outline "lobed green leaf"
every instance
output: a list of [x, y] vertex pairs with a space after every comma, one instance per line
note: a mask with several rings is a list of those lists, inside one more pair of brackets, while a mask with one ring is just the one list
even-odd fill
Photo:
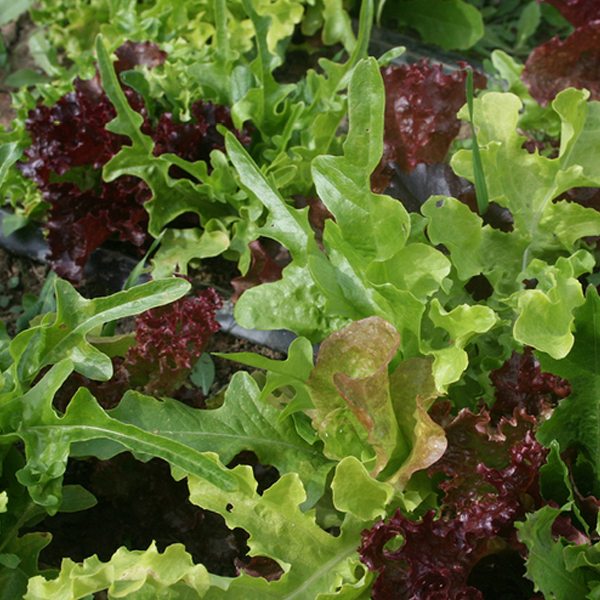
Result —
[[163, 553], [158, 552], [154, 543], [146, 551], [130, 551], [122, 547], [105, 563], [101, 562], [97, 556], [85, 559], [82, 564], [78, 564], [67, 558], [63, 560], [59, 577], [48, 581], [41, 577], [31, 579], [24, 600], [77, 600], [89, 598], [91, 594], [107, 590], [110, 598], [159, 598], [166, 600], [174, 600], [178, 599], [195, 600], [203, 598], [210, 585], [209, 575], [203, 565], [195, 565], [182, 544], [174, 544], [166, 548]]
[[213, 585], [205, 596], [207, 600], [242, 597], [248, 600], [282, 599], [291, 597], [357, 599], [371, 586], [372, 575], [358, 560], [357, 548], [360, 542], [360, 531], [366, 526], [366, 522], [346, 513], [339, 537], [335, 537], [316, 524], [314, 512], [303, 513], [299, 508], [307, 496], [298, 475], [287, 473], [260, 496], [256, 491], [257, 484], [249, 467], [241, 465], [231, 471], [238, 483], [238, 492], [225, 494], [207, 481], [193, 477], [189, 478], [190, 498], [193, 503], [222, 515], [230, 528], [243, 527], [250, 535], [248, 542], [251, 556], [267, 556], [278, 562], [285, 572], [279, 580], [268, 582], [264, 579], [251, 577], [244, 573], [233, 579], [220, 578], [217, 585]]

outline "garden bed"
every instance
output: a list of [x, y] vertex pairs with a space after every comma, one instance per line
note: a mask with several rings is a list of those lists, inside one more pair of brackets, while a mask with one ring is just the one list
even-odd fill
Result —
[[[596, 143], [600, 93], [584, 65], [597, 60], [600, 13], [587, 2], [514, 2], [518, 18], [496, 1], [431, 0], [426, 11], [413, 0], [364, 1], [349, 13], [339, 3], [269, 2], [190, 2], [176, 11], [163, 0], [70, 5], [72, 0], [41, 0], [15, 24], [4, 24], [4, 81], [27, 84], [17, 93], [11, 131], [0, 131], [0, 190], [7, 199], [0, 256], [0, 459], [0, 587], [28, 600], [282, 598], [360, 600], [581, 600], [598, 594], [597, 527], [600, 512], [598, 332], [600, 146]], [[19, 34], [27, 35], [37, 63], [33, 70], [18, 69]], [[372, 27], [377, 7], [383, 23], [403, 27], [408, 39]], [[429, 61], [433, 41], [442, 46]]]

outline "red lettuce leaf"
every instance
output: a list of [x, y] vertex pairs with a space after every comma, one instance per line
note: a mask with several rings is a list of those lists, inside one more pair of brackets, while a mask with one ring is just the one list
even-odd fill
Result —
[[522, 75], [522, 79], [534, 99], [544, 107], [561, 91], [569, 87], [574, 87], [578, 89], [588, 89], [593, 100], [600, 100], [600, 19], [592, 22], [587, 22], [577, 29], [563, 42], [557, 37], [533, 50], [526, 62]]
[[600, 19], [600, 5], [597, 0], [541, 0], [555, 7], [567, 21], [576, 27], [581, 27], [594, 20]]
[[54, 405], [62, 413], [78, 387], [83, 386], [89, 389], [104, 409], [111, 409], [118, 405], [124, 393], [130, 388], [155, 397], [169, 396], [197, 408], [203, 407], [203, 398], [201, 390], [193, 389], [191, 394], [185, 384], [192, 368], [205, 350], [211, 337], [220, 327], [214, 315], [222, 306], [222, 300], [214, 288], [209, 288], [192, 297], [185, 297], [175, 302], [143, 313], [135, 319], [135, 343], [128, 350], [126, 356], [113, 358], [114, 375], [109, 381], [99, 382], [91, 380], [77, 373], [71, 375], [56, 395]]
[[147, 238], [148, 214], [142, 206], [151, 196], [150, 190], [142, 180], [132, 176], [122, 176], [110, 183], [102, 182], [99, 193], [92, 190], [82, 191], [73, 183], [67, 182], [49, 184], [43, 188], [43, 199], [51, 205], [46, 229], [48, 233], [47, 239], [50, 251], [49, 260], [51, 267], [60, 277], [73, 281], [79, 281], [83, 278], [85, 266], [91, 253], [113, 234], [118, 234], [120, 240], [129, 242], [138, 247], [142, 247]]
[[[369, 530], [362, 531], [363, 539], [359, 551], [362, 561], [372, 571], [380, 571], [373, 586], [372, 594], [373, 600], [483, 600], [481, 593], [466, 583], [471, 568], [487, 553], [488, 540], [465, 535], [456, 519], [451, 520], [435, 519], [435, 511], [428, 511], [420, 522], [413, 522], [403, 516], [399, 510], [388, 522], [380, 521]], [[398, 535], [403, 536], [404, 542], [400, 549], [392, 552], [385, 550], [385, 544]]]
[[168, 305], [147, 311], [136, 317], [136, 344], [128, 350], [122, 367], [129, 371], [130, 384], [148, 394], [159, 396], [171, 394], [184, 383], [196, 361], [204, 351], [212, 334], [219, 330], [220, 326], [215, 319], [215, 312], [222, 307], [222, 300], [214, 288], [208, 288], [193, 298], [186, 297]]
[[[438, 485], [446, 493], [443, 502], [459, 515], [476, 509], [477, 504], [493, 496], [498, 498], [497, 508], [501, 511], [508, 511], [515, 518], [524, 514], [516, 514], [520, 509], [520, 495], [527, 492], [540, 503], [541, 499], [538, 490], [531, 486], [536, 478], [539, 468], [545, 461], [547, 450], [534, 439], [532, 431], [536, 420], [521, 410], [516, 410], [512, 419], [503, 418], [495, 428], [490, 425], [490, 412], [483, 406], [478, 414], [473, 414], [469, 409], [464, 409], [448, 423], [449, 416], [439, 413], [443, 403], [431, 415], [444, 426], [448, 443], [447, 449], [442, 458], [428, 469], [429, 474], [443, 473], [448, 477]], [[496, 492], [490, 492], [489, 483], [495, 488]], [[500, 499], [506, 504], [503, 508]]]
[[[190, 162], [205, 161], [211, 172], [210, 154], [213, 150], [218, 149], [224, 151], [224, 137], [217, 129], [217, 125], [221, 124], [234, 133], [239, 141], [246, 146], [251, 143], [251, 136], [248, 128], [239, 131], [234, 128], [230, 108], [220, 105], [215, 105], [208, 101], [199, 100], [192, 105], [190, 111], [195, 120], [185, 123], [174, 123], [172, 114], [168, 113], [162, 114], [155, 128], [147, 132], [153, 139], [155, 146], [153, 153], [156, 157], [166, 153], [174, 154]], [[170, 168], [170, 175], [176, 178], [191, 177], [177, 165]]]
[[[443, 162], [452, 142], [460, 130], [460, 122], [456, 115], [458, 111], [466, 102], [466, 82], [467, 74], [465, 70], [457, 70], [449, 75], [443, 74], [441, 65], [437, 64], [430, 66], [427, 59], [408, 66], [404, 65], [399, 66], [391, 65], [382, 69], [386, 95], [386, 102], [384, 132], [384, 150], [382, 160], [372, 179], [372, 185], [377, 190], [384, 189], [388, 176], [385, 171], [390, 163], [395, 163], [402, 172], [407, 173], [421, 163], [432, 164], [436, 162]], [[481, 74], [475, 72], [474, 83], [475, 88], [482, 89], [486, 87], [486, 78]], [[463, 68], [467, 67], [467, 63], [458, 63]]]
[[118, 58], [114, 65], [115, 69], [118, 74], [126, 70], [130, 70], [137, 66], [145, 65], [150, 69], [162, 65], [168, 56], [166, 52], [162, 51], [157, 44], [149, 41], [143, 42], [139, 42], [125, 41], [115, 52]]
[[[52, 107], [41, 105], [30, 111], [25, 124], [32, 141], [31, 145], [22, 153], [28, 162], [17, 163], [24, 176], [32, 179], [40, 186], [48, 185], [51, 173], [62, 175], [72, 168], [82, 166], [91, 166], [98, 170], [119, 151], [125, 138], [116, 135], [105, 130], [105, 125], [117, 116], [114, 107], [104, 99], [102, 100], [91, 99], [86, 90], [77, 89], [63, 97]], [[94, 94], [92, 86], [89, 94]]]
[[234, 562], [237, 571], [237, 575], [239, 575], [243, 572], [253, 577], [261, 577], [269, 581], [276, 581], [280, 579], [284, 572], [277, 562], [268, 557], [256, 556], [251, 558], [248, 564], [236, 558]]
[[502, 417], [511, 417], [517, 409], [525, 410], [527, 414], [537, 417], [541, 415], [546, 415], [550, 412], [560, 399], [564, 398], [572, 392], [571, 387], [567, 381], [555, 375], [542, 372], [539, 362], [532, 352], [531, 348], [526, 348], [523, 354], [513, 353], [510, 359], [506, 361], [502, 367], [490, 373], [490, 378], [496, 390], [494, 395], [496, 399], [490, 412], [492, 423], [498, 423]]
[[304, 208], [308, 205], [309, 209], [308, 216], [311, 227], [316, 234], [317, 240], [322, 240], [322, 236], [326, 220], [331, 219], [335, 221], [335, 217], [331, 213], [320, 198], [310, 197], [305, 197], [297, 195], [294, 198], [294, 202], [295, 208], [300, 209]]

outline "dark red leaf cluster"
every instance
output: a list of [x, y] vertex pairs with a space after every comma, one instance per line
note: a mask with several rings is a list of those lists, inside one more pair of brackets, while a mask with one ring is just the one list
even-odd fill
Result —
[[[156, 157], [166, 153], [174, 154], [190, 162], [205, 161], [211, 171], [210, 162], [210, 154], [214, 149], [225, 150], [224, 137], [217, 129], [217, 125], [223, 125], [228, 129], [236, 134], [239, 141], [246, 146], [250, 144], [251, 137], [247, 129], [240, 131], [235, 130], [229, 108], [221, 105], [215, 105], [208, 101], [199, 100], [192, 104], [190, 111], [195, 120], [187, 123], [175, 123], [171, 113], [163, 113], [154, 129], [147, 127], [145, 132], [152, 137], [155, 144], [153, 153]], [[179, 167], [173, 166], [170, 171], [170, 175], [175, 178], [191, 177]]]
[[[455, 419], [450, 419], [442, 402], [434, 416], [444, 422], [449, 420], [445, 427], [449, 447], [441, 460], [427, 470], [429, 474], [443, 473], [447, 477], [438, 486], [445, 492], [441, 516], [437, 519], [435, 511], [428, 511], [420, 522], [410, 521], [399, 512], [387, 522], [379, 521], [371, 530], [363, 532], [363, 541], [360, 549], [361, 559], [370, 569], [380, 573], [373, 587], [373, 600], [483, 600], [481, 592], [468, 583], [472, 570], [482, 558], [494, 553], [500, 547], [522, 549], [516, 538], [514, 522], [523, 518], [528, 508], [541, 505], [538, 483], [539, 468], [545, 461], [547, 451], [533, 437], [532, 430], [535, 420], [522, 412], [509, 421], [504, 419], [496, 429], [489, 425], [489, 413], [484, 408], [476, 415], [464, 408]], [[404, 538], [399, 550], [390, 551], [385, 548], [386, 543], [398, 535]]]
[[[362, 561], [369, 569], [380, 573], [372, 588], [372, 597], [377, 600], [483, 600], [481, 593], [474, 588], [465, 586], [468, 570], [485, 554], [476, 540], [464, 538], [464, 532], [459, 531], [456, 520], [448, 521], [435, 518], [435, 511], [426, 512], [421, 522], [414, 522], [406, 518], [398, 511], [388, 522], [380, 521], [367, 531], [363, 531], [363, 540], [359, 551]], [[402, 536], [404, 540], [401, 549], [394, 551], [386, 551], [385, 544], [397, 536]]]
[[490, 411], [491, 421], [495, 424], [499, 422], [502, 417], [510, 418], [517, 409], [524, 409], [526, 413], [535, 417], [549, 413], [556, 405], [560, 399], [567, 397], [571, 392], [571, 386], [566, 380], [552, 374], [542, 372], [538, 361], [530, 348], [525, 348], [523, 355], [513, 352], [510, 359], [506, 361], [501, 368], [490, 373], [490, 378], [496, 390], [494, 394], [496, 399]]
[[575, 27], [583, 27], [591, 21], [600, 19], [600, 5], [597, 0], [541, 0], [555, 7], [568, 22]]
[[222, 306], [222, 300], [214, 288], [208, 288], [192, 298], [186, 297], [175, 302], [146, 312], [136, 317], [136, 344], [128, 350], [122, 368], [127, 370], [130, 383], [136, 388], [142, 388], [144, 392], [154, 395], [168, 395], [178, 389], [184, 382], [195, 363], [204, 351], [212, 334], [218, 331], [221, 325], [215, 320], [215, 314]]
[[[363, 531], [363, 540], [360, 550], [361, 559], [371, 570], [379, 573], [373, 588], [373, 600], [483, 600], [483, 595], [473, 583], [481, 560], [497, 566], [504, 561], [499, 554], [525, 555], [526, 549], [517, 539], [515, 523], [544, 504], [539, 487], [540, 467], [545, 464], [548, 451], [533, 437], [538, 418], [572, 390], [566, 381], [541, 371], [537, 361], [529, 350], [522, 355], [516, 354], [490, 377], [497, 389], [496, 402], [491, 412], [484, 404], [476, 415], [465, 408], [455, 416], [450, 415], [450, 402], [437, 402], [429, 413], [445, 430], [448, 445], [443, 457], [426, 471], [434, 479], [443, 495], [439, 512], [429, 511], [418, 521], [412, 521], [399, 512], [387, 521], [380, 521], [370, 530]], [[561, 522], [564, 532], [574, 539], [580, 533], [571, 525]], [[386, 544], [401, 535], [401, 546], [396, 550], [387, 549]]]
[[[444, 74], [440, 64], [430, 65], [428, 60], [423, 60], [418, 63], [398, 66], [391, 65], [382, 69], [382, 74], [385, 86], [386, 100], [384, 136], [384, 150], [382, 160], [372, 179], [373, 189], [380, 190], [386, 187], [386, 171], [391, 163], [395, 163], [402, 172], [407, 173], [420, 163], [432, 164], [436, 162], [443, 162], [452, 142], [460, 130], [460, 122], [456, 115], [458, 111], [466, 102], [466, 85], [467, 71], [458, 70], [448, 75]], [[486, 87], [486, 78], [481, 74], [475, 72], [474, 81], [475, 88], [482, 89]], [[459, 63], [462, 69], [469, 66], [465, 63]]]
[[594, 0], [544, 0], [555, 7], [576, 29], [564, 42], [557, 37], [534, 49], [527, 60], [522, 78], [533, 98], [544, 107], [561, 91], [569, 87], [589, 90], [594, 101], [600, 99], [600, 4]]
[[73, 92], [65, 95], [52, 107], [41, 105], [30, 111], [25, 124], [33, 143], [23, 151], [28, 162], [18, 163], [23, 175], [32, 179], [42, 188], [50, 183], [51, 174], [62, 175], [74, 167], [89, 166], [99, 169], [115, 154], [119, 151], [123, 142], [123, 138], [105, 130], [105, 125], [117, 115], [113, 105], [104, 101], [94, 101], [88, 96], [87, 89], [78, 88]]
[[570, 87], [590, 90], [592, 100], [600, 100], [600, 21], [594, 21], [577, 29], [563, 42], [557, 37], [533, 50], [526, 62], [525, 67], [522, 73], [522, 78], [533, 98], [544, 107], [551, 102], [560, 91]]
[[[91, 252], [113, 235], [140, 248], [146, 242], [148, 217], [143, 205], [151, 196], [151, 191], [143, 180], [127, 174], [111, 182], [101, 181], [100, 169], [128, 142], [128, 138], [106, 131], [105, 125], [116, 117], [116, 111], [102, 88], [100, 77], [97, 73], [90, 81], [75, 81], [75, 91], [64, 96], [52, 107], [41, 105], [30, 111], [26, 124], [32, 143], [24, 152], [25, 161], [18, 165], [25, 176], [33, 179], [39, 186], [44, 200], [51, 206], [47, 224], [50, 266], [61, 276], [75, 282], [83, 278], [85, 265]], [[213, 149], [223, 149], [224, 141], [216, 127], [219, 123], [235, 133], [243, 144], [250, 144], [248, 131], [237, 132], [234, 128], [229, 109], [199, 100], [190, 107], [193, 120], [187, 123], [176, 123], [170, 113], [163, 113], [156, 124], [152, 124], [141, 96], [123, 84], [123, 90], [131, 107], [144, 117], [143, 132], [155, 141], [154, 156], [170, 152], [190, 161], [206, 160], [210, 170], [209, 154]], [[114, 64], [118, 74], [143, 63], [151, 68], [163, 63], [166, 57], [156, 44], [127, 42], [116, 51], [119, 60]], [[181, 168], [173, 167], [171, 174], [174, 178], [189, 177]]]
[[102, 181], [99, 190], [82, 190], [73, 182], [52, 183], [44, 187], [43, 199], [51, 205], [46, 228], [51, 254], [50, 259], [52, 268], [60, 277], [73, 281], [80, 281], [84, 274], [84, 268], [91, 253], [113, 234], [118, 234], [120, 240], [129, 242], [138, 248], [143, 245], [147, 237], [148, 214], [142, 205], [151, 197], [151, 191], [145, 183], [136, 177], [125, 175], [109, 183]]
[[173, 303], [146, 312], [136, 318], [135, 343], [128, 351], [125, 357], [113, 357], [114, 376], [108, 381], [102, 382], [91, 380], [77, 373], [73, 373], [56, 395], [54, 406], [63, 413], [77, 388], [84, 386], [95, 396], [102, 407], [108, 410], [117, 406], [126, 391], [132, 389], [157, 397], [168, 396], [195, 407], [202, 406], [203, 397], [200, 390], [191, 390], [191, 396], [184, 385], [194, 364], [205, 350], [211, 336], [221, 328], [214, 315], [222, 306], [222, 300], [214, 288], [209, 288], [192, 297], [185, 297]]

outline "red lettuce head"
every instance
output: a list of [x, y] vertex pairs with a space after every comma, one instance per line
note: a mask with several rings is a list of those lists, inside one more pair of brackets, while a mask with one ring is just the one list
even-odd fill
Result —
[[[442, 72], [442, 66], [438, 64], [430, 65], [429, 61], [424, 59], [418, 63], [398, 66], [390, 65], [382, 69], [386, 98], [384, 141], [383, 158], [373, 177], [372, 183], [377, 190], [384, 189], [387, 178], [384, 171], [390, 163], [396, 163], [401, 171], [407, 173], [420, 163], [431, 164], [437, 162], [443, 162], [453, 141], [460, 130], [460, 122], [456, 115], [459, 110], [466, 102], [467, 63], [460, 63], [461, 68], [448, 75]], [[481, 74], [475, 72], [474, 86], [479, 89], [486, 88], [486, 78]]]

